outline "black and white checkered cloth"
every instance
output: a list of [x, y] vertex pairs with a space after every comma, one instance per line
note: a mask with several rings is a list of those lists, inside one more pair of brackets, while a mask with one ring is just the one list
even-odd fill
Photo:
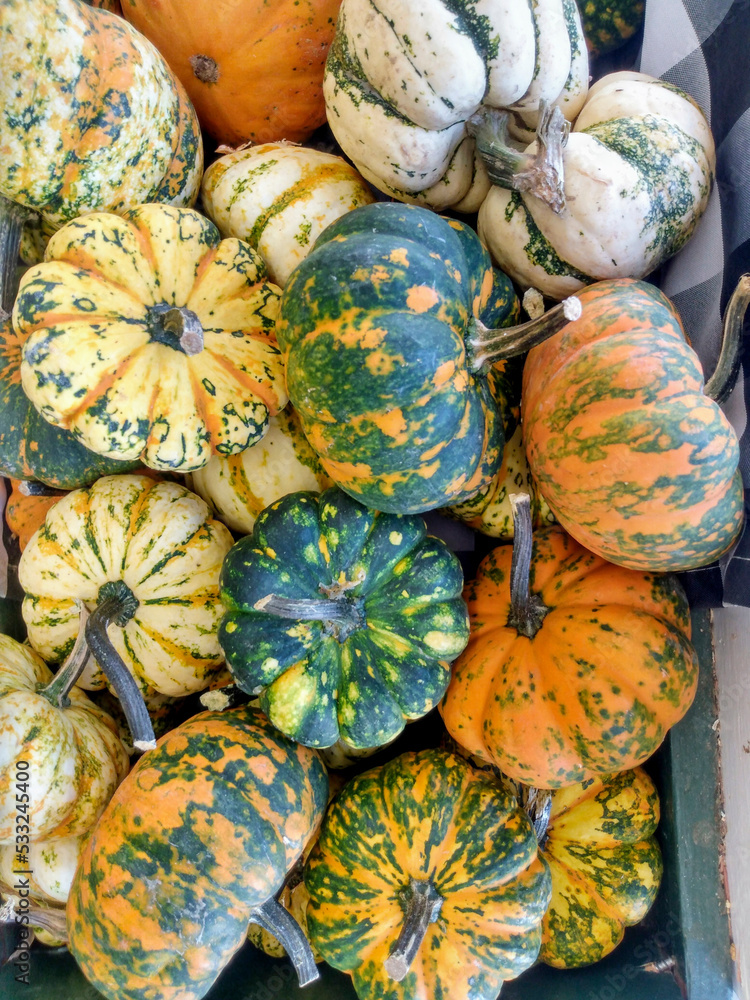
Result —
[[[706, 212], [689, 244], [654, 277], [679, 310], [691, 342], [700, 356], [707, 374], [712, 372], [718, 352], [723, 311], [740, 275], [750, 272], [750, 0], [647, 0], [640, 69], [675, 84], [693, 96], [709, 117], [717, 148], [717, 181]], [[744, 532], [734, 549], [718, 564], [684, 574], [683, 578], [693, 605], [719, 607], [723, 605], [750, 606], [750, 526], [746, 523]], [[724, 408], [740, 439], [746, 515], [750, 515], [750, 321], [745, 324], [746, 341], [739, 380]]]

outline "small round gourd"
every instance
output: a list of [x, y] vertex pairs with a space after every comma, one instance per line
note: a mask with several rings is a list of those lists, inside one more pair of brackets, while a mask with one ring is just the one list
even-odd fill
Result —
[[271, 280], [283, 288], [292, 270], [308, 253], [323, 230], [336, 219], [359, 206], [373, 202], [374, 198], [367, 184], [343, 158], [311, 148], [281, 143], [268, 143], [234, 151], [214, 161], [205, 172], [201, 190], [203, 208], [225, 237], [236, 237], [250, 244], [265, 260]]
[[676, 577], [640, 572], [613, 565], [582, 547], [558, 525], [540, 529], [532, 540], [528, 496], [516, 498], [514, 545], [498, 546], [485, 557], [465, 591], [471, 622], [471, 636], [465, 651], [457, 659], [441, 710], [448, 732], [462, 746], [515, 780], [544, 789], [561, 788], [602, 775], [629, 769], [645, 761], [689, 708], [696, 690], [699, 660], [690, 642], [691, 627], [687, 599]]
[[[79, 632], [79, 601], [92, 610], [115, 604], [109, 613], [109, 637], [117, 653], [144, 690], [152, 688], [166, 695], [181, 696], [204, 689], [223, 660], [217, 637], [218, 624], [224, 609], [219, 597], [219, 572], [224, 557], [233, 544], [228, 528], [212, 518], [205, 502], [176, 482], [157, 482], [146, 476], [129, 475], [102, 478], [89, 488], [71, 492], [50, 510], [44, 524], [26, 548], [19, 563], [19, 579], [26, 594], [22, 609], [31, 644], [49, 660], [58, 660], [68, 652]], [[95, 666], [86, 670], [78, 683], [91, 690], [105, 687], [105, 675]]]
[[66, 904], [75, 871], [79, 863], [82, 850], [92, 830], [82, 834], [52, 839], [42, 839], [31, 842], [25, 851], [25, 845], [14, 843], [0, 845], [0, 891], [11, 890], [14, 884], [18, 882], [19, 869], [24, 869], [28, 874], [28, 898], [44, 904], [62, 906]]
[[[245, 939], [251, 918], [276, 929], [300, 962], [303, 983], [317, 977], [317, 970], [299, 929], [273, 898], [320, 820], [326, 804], [328, 785], [325, 769], [313, 752], [282, 737], [261, 713], [246, 706], [222, 712], [202, 712], [165, 735], [154, 748], [143, 755], [118, 790], [85, 847], [71, 890], [67, 907], [69, 947], [89, 982], [111, 1000], [200, 1000]], [[295, 950], [284, 928], [293, 928], [302, 951]]]
[[72, 221], [51, 238], [44, 262], [24, 273], [13, 312], [13, 324], [23, 338], [21, 376], [24, 392], [45, 419], [72, 432], [86, 447], [109, 458], [142, 460], [149, 468], [187, 472], [204, 466], [213, 454], [234, 454], [256, 442], [265, 432], [269, 418], [287, 403], [282, 364], [274, 333], [279, 288], [266, 280], [263, 261], [251, 247], [235, 239], [222, 240], [215, 226], [196, 211], [149, 203], [116, 215], [98, 212]]
[[441, 540], [428, 535], [423, 518], [385, 514], [367, 508], [334, 487], [320, 495], [304, 492], [291, 494], [269, 506], [257, 519], [252, 534], [240, 540], [228, 554], [221, 571], [221, 594], [228, 611], [220, 627], [219, 640], [236, 683], [244, 692], [260, 694], [260, 707], [281, 732], [311, 747], [329, 747], [341, 740], [354, 749], [380, 747], [395, 737], [409, 720], [426, 715], [441, 698], [450, 677], [450, 663], [465, 645], [468, 637], [466, 609], [461, 596], [463, 576], [459, 561]]
[[[27, 853], [26, 845], [32, 841], [77, 837], [91, 830], [129, 767], [129, 757], [118, 735], [115, 722], [74, 685], [86, 657], [85, 645], [79, 644], [54, 678], [44, 661], [32, 650], [5, 635], [0, 635], [0, 730], [4, 757], [0, 773], [0, 844], [13, 845], [21, 856]], [[24, 831], [19, 827], [19, 817], [26, 819]]]
[[310, 938], [328, 963], [350, 974], [359, 1000], [433, 1000], [437, 997], [495, 1000], [504, 980], [515, 978], [535, 961], [541, 941], [541, 921], [550, 899], [549, 867], [539, 855], [532, 825], [513, 797], [493, 777], [473, 769], [466, 761], [440, 749], [405, 754], [353, 778], [330, 805], [319, 838], [305, 866], [305, 883], [310, 894], [307, 913]]

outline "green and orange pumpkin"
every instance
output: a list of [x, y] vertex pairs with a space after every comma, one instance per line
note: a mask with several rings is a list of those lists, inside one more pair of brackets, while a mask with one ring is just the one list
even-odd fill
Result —
[[539, 530], [532, 541], [528, 496], [518, 500], [514, 544], [498, 546], [481, 562], [475, 579], [464, 589], [472, 627], [467, 649], [457, 658], [441, 711], [448, 731], [459, 744], [518, 782], [542, 788], [561, 788], [601, 775], [629, 769], [645, 761], [690, 707], [697, 684], [698, 660], [690, 641], [691, 627], [686, 595], [675, 576], [645, 573], [614, 565], [582, 547], [558, 525]]
[[[161, 738], [156, 748], [143, 755], [120, 787], [86, 845], [70, 893], [67, 910], [70, 949], [89, 982], [111, 1000], [199, 1000], [245, 940], [250, 919], [272, 924], [286, 941], [285, 930], [293, 921], [273, 898], [321, 818], [326, 803], [328, 784], [324, 767], [313, 752], [282, 737], [257, 710], [243, 707], [223, 712], [201, 713]], [[303, 946], [302, 971], [309, 979], [318, 975], [308, 947]], [[297, 927], [297, 942], [304, 941]]]

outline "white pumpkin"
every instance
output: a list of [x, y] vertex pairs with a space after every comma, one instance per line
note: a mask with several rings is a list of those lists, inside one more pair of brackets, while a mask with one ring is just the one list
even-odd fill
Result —
[[250, 244], [264, 258], [271, 280], [283, 287], [291, 271], [308, 253], [323, 230], [332, 222], [358, 206], [371, 203], [374, 198], [367, 184], [344, 159], [318, 150], [288, 143], [267, 143], [262, 145], [234, 151], [213, 162], [205, 173], [202, 184], [202, 203], [205, 212], [218, 227], [223, 237], [236, 237]]
[[550, 298], [561, 299], [595, 281], [609, 278], [644, 277], [685, 245], [706, 207], [715, 172], [715, 149], [708, 122], [695, 101], [674, 86], [642, 73], [622, 72], [603, 77], [591, 89], [562, 154], [566, 208], [559, 214], [537, 196], [494, 185], [481, 206], [478, 219], [478, 233], [489, 249], [495, 263], [523, 287], [534, 286]]
[[18, 880], [18, 869], [23, 868], [28, 874], [28, 888], [30, 898], [46, 903], [65, 905], [83, 847], [90, 836], [90, 830], [81, 835], [48, 840], [38, 840], [31, 843], [28, 852], [23, 854], [23, 864], [19, 864], [16, 844], [0, 844], [0, 889], [6, 888], [11, 891]]
[[342, 149], [369, 182], [400, 200], [417, 202], [440, 210], [477, 211], [491, 184], [474, 151], [474, 140], [465, 132], [465, 121], [482, 106], [505, 108], [518, 114], [516, 126], [521, 136], [536, 126], [540, 100], [558, 105], [571, 121], [584, 103], [588, 84], [588, 58], [576, 0], [473, 0], [459, 6], [446, 0], [420, 0], [420, 4], [398, 0], [343, 0], [323, 82], [329, 124]]

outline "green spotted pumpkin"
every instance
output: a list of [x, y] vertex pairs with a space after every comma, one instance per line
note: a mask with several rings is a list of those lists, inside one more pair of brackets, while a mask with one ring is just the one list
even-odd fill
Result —
[[221, 571], [221, 596], [227, 611], [219, 630], [219, 641], [237, 685], [248, 693], [260, 693], [260, 705], [278, 729], [308, 746], [328, 747], [340, 741], [354, 748], [379, 747], [393, 739], [409, 720], [423, 716], [437, 704], [449, 682], [450, 664], [469, 640], [467, 612], [461, 596], [463, 576], [459, 561], [443, 542], [428, 535], [423, 518], [385, 514], [367, 508], [334, 487], [320, 495], [304, 492], [287, 495], [260, 514], [251, 533], [229, 551]]

